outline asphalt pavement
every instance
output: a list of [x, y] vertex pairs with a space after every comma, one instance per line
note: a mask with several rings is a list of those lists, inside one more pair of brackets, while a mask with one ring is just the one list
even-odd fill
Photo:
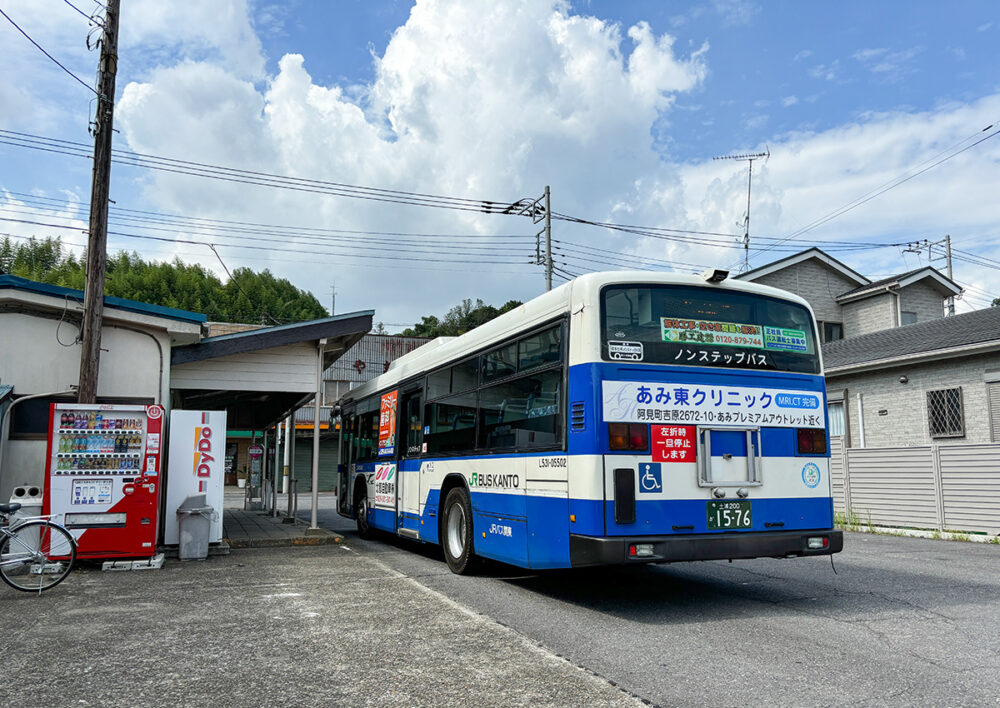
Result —
[[848, 533], [843, 554], [830, 558], [736, 561], [531, 573], [499, 564], [489, 565], [477, 578], [451, 575], [436, 549], [399, 539], [360, 542], [347, 521], [321, 510], [321, 523], [340, 531], [359, 554], [374, 558], [471, 610], [500, 623], [652, 704], [668, 706], [1000, 706], [1000, 545]]
[[231, 555], [195, 562], [168, 561], [163, 570], [106, 573], [92, 567], [76, 572], [50, 593], [33, 597], [0, 586], [1, 705], [78, 706], [174, 706], [533, 705], [794, 706], [1000, 706], [1000, 546], [850, 533], [833, 567], [827, 558], [698, 563], [535, 573], [491, 563], [473, 578], [451, 575], [436, 548], [389, 537], [363, 542], [323, 497], [319, 522], [345, 537], [341, 544], [307, 548], [234, 549]]
[[597, 705], [634, 706], [642, 703], [603, 680], [565, 661], [521, 635], [470, 610], [382, 563], [375, 554], [358, 553], [341, 544], [315, 547], [242, 549], [200, 562], [168, 561], [164, 569], [126, 572], [78, 571], [44, 595], [27, 595], [0, 585], [0, 656], [3, 663], [0, 706], [425, 706]]

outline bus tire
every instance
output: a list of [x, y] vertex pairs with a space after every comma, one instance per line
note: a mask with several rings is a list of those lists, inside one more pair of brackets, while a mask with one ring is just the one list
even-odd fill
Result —
[[370, 523], [367, 495], [363, 486], [356, 491], [355, 495], [354, 508], [358, 533], [359, 537], [366, 540], [374, 537], [374, 530]]
[[476, 559], [474, 548], [474, 539], [472, 511], [468, 493], [463, 487], [456, 487], [449, 491], [445, 500], [442, 517], [441, 542], [447, 564], [452, 572], [461, 575], [469, 574], [475, 569]]

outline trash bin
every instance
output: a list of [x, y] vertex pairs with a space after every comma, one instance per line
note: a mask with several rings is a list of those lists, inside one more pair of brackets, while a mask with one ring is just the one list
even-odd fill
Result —
[[179, 533], [179, 560], [202, 560], [207, 557], [211, 524], [216, 513], [213, 507], [206, 504], [206, 494], [188, 496], [176, 511], [178, 519]]

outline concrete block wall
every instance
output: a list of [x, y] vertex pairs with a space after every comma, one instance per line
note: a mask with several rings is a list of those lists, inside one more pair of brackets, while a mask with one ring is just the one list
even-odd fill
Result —
[[902, 311], [916, 312], [918, 322], [924, 322], [943, 317], [944, 313], [944, 299], [938, 291], [923, 282], [919, 282], [900, 289], [900, 305]]
[[[846, 389], [845, 405], [850, 444], [855, 447], [861, 446], [860, 423], [858, 419], [857, 394], [863, 393], [865, 447], [900, 447], [938, 443], [943, 445], [991, 442], [989, 409], [985, 373], [1000, 368], [1000, 353], [972, 357], [956, 358], [910, 366], [904, 366], [875, 372], [850, 375], [827, 375], [827, 386], [830, 391]], [[961, 438], [931, 438], [928, 431], [927, 391], [962, 387], [965, 436]], [[905, 374], [909, 383], [901, 384], [898, 379]], [[886, 415], [879, 415], [879, 410], [886, 410]]]
[[842, 322], [842, 308], [836, 301], [837, 295], [858, 287], [858, 283], [825, 266], [814, 260], [809, 260], [773, 273], [755, 278], [753, 282], [786, 290], [806, 299], [814, 310], [817, 319], [823, 321]]
[[874, 332], [889, 329], [897, 326], [896, 305], [895, 296], [887, 292], [883, 294], [844, 304], [843, 309], [844, 338], [855, 337]]

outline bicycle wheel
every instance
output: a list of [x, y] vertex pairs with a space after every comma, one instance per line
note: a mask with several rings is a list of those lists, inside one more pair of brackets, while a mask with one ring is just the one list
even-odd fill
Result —
[[65, 578], [72, 569], [76, 554], [76, 544], [69, 532], [59, 525], [43, 520], [25, 522], [10, 531], [0, 542], [0, 579], [15, 589], [28, 592], [41, 592], [55, 586]]

